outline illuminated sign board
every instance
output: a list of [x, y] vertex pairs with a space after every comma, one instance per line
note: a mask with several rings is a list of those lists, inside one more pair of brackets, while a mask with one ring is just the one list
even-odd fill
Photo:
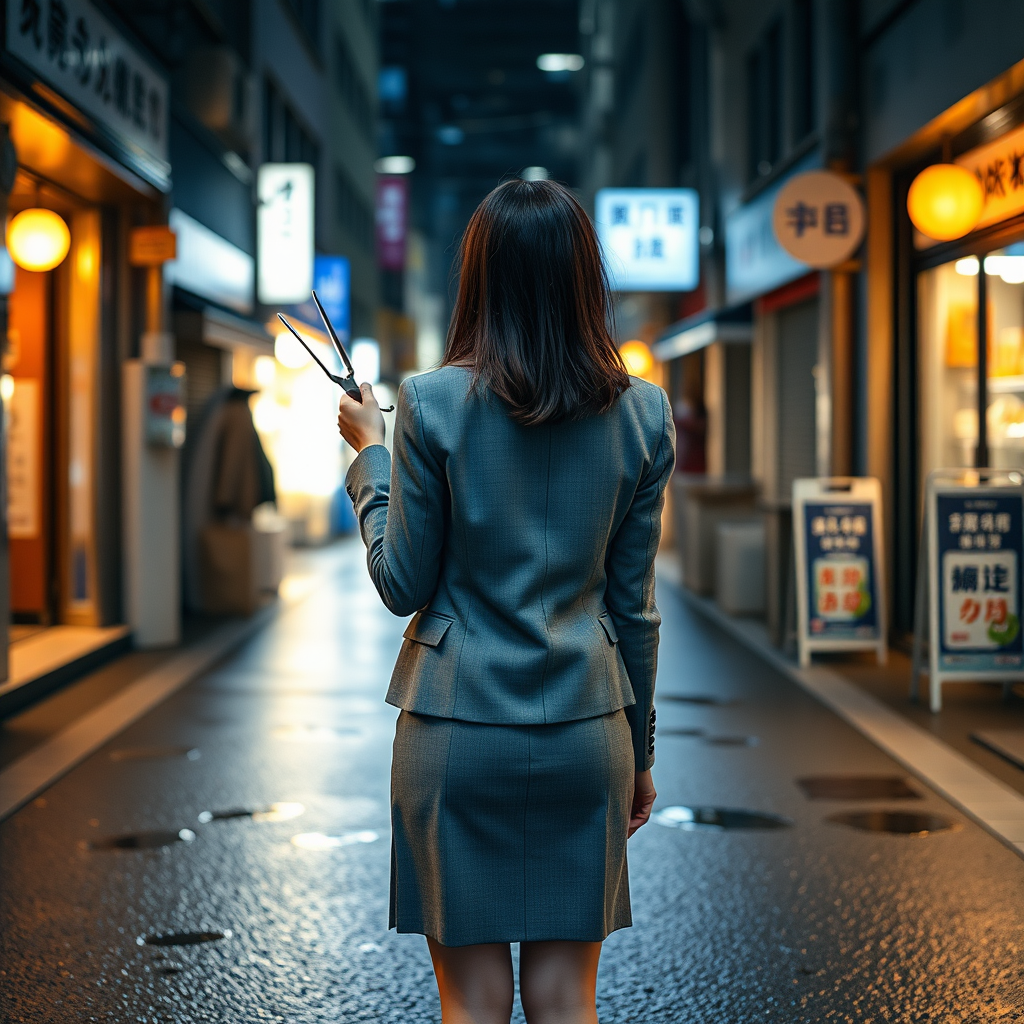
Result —
[[409, 185], [407, 177], [395, 175], [381, 175], [377, 177], [376, 200], [376, 235], [378, 264], [382, 269], [399, 271], [405, 268], [409, 195]]
[[176, 257], [166, 264], [165, 274], [168, 280], [184, 289], [245, 314], [252, 313], [255, 262], [251, 256], [182, 211], [174, 207], [169, 213], [169, 225], [176, 237]]
[[117, 134], [132, 152], [162, 174], [168, 173], [168, 86], [164, 77], [86, 0], [52, 0], [48, 2], [7, 3], [6, 48], [67, 99]]
[[313, 285], [314, 263], [314, 169], [309, 164], [264, 164], [259, 167], [257, 181], [258, 203], [257, 225], [258, 231], [258, 257], [257, 288], [259, 301], [265, 304], [287, 304], [304, 302], [309, 296]]
[[789, 180], [802, 172], [820, 167], [820, 154], [812, 153], [795, 165], [790, 176], [772, 184], [748, 202], [738, 207], [727, 215], [725, 223], [726, 283], [727, 303], [733, 305], [765, 293], [808, 273], [809, 266], [786, 251], [780, 243], [775, 231], [773, 218], [776, 200]]
[[687, 291], [695, 289], [699, 282], [699, 199], [694, 189], [602, 189], [596, 194], [595, 219], [611, 287], [617, 291]]

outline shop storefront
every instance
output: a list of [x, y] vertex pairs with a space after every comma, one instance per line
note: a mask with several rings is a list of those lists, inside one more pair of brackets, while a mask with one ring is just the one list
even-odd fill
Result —
[[835, 452], [836, 431], [831, 413], [835, 380], [833, 352], [834, 274], [813, 271], [781, 247], [772, 224], [777, 195], [795, 176], [821, 167], [820, 150], [812, 150], [766, 187], [737, 208], [726, 220], [726, 263], [727, 297], [730, 303], [749, 303], [753, 311], [749, 363], [749, 412], [741, 408], [738, 396], [721, 399], [727, 419], [743, 423], [749, 434], [746, 469], [757, 485], [757, 515], [763, 526], [764, 615], [774, 642], [782, 645], [791, 603], [791, 514], [793, 480], [845, 470]]
[[[897, 643], [911, 632], [921, 512], [925, 479], [934, 469], [960, 467], [1024, 469], [1024, 99], [1014, 69], [956, 105], [908, 140], [901, 150], [911, 155], [869, 172], [876, 196], [889, 192], [893, 220], [888, 225], [880, 211], [874, 226], [877, 260], [869, 265], [869, 300], [877, 316], [887, 305], [891, 312], [889, 330], [868, 339], [869, 358], [876, 356], [876, 371], [889, 364], [892, 384], [873, 393], [868, 383], [869, 421], [892, 424], [887, 462], [892, 505], [893, 623]], [[951, 164], [967, 169], [981, 185], [982, 213], [973, 229], [953, 240], [937, 241], [916, 228], [908, 211], [908, 193], [915, 178], [928, 166]], [[886, 359], [881, 339], [893, 338], [892, 356]], [[891, 256], [883, 251], [878, 238], [890, 238]], [[889, 398], [895, 417], [890, 421], [882, 404]], [[894, 289], [881, 276], [891, 270]]]
[[[0, 287], [6, 294], [7, 317], [1, 389], [4, 405], [9, 573], [0, 584], [10, 597], [10, 637], [32, 670], [45, 669], [59, 647], [65, 660], [94, 653], [98, 647], [123, 638], [121, 590], [119, 443], [121, 362], [136, 355], [144, 302], [142, 275], [127, 265], [128, 234], [134, 225], [159, 222], [163, 195], [170, 187], [167, 157], [167, 83], [90, 4], [67, 3], [65, 32], [43, 20], [43, 5], [6, 5], [6, 47], [0, 57], [0, 121], [8, 128], [17, 168], [7, 202], [9, 261], [5, 252]], [[65, 632], [40, 638], [40, 631], [57, 627]], [[26, 655], [33, 643], [40, 657]]]

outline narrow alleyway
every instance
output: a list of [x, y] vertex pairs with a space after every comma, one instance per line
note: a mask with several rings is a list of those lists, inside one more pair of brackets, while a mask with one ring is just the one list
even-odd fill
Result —
[[[388, 776], [394, 710], [382, 700], [404, 624], [381, 607], [366, 576], [361, 546], [350, 542], [323, 555], [333, 567], [325, 582], [219, 667], [178, 692], [0, 826], [0, 1021], [13, 1022], [373, 1021], [403, 1023], [440, 1020], [439, 1008], [423, 938], [386, 931], [389, 857]], [[802, 691], [698, 617], [666, 582], [658, 594], [664, 618], [655, 776], [663, 818], [681, 820], [680, 806], [744, 810], [772, 816], [757, 828], [675, 828], [652, 822], [629, 843], [635, 927], [608, 940], [598, 990], [602, 1022], [991, 1021], [1024, 1021], [1024, 860], [961, 815]], [[813, 798], [808, 776], [897, 776], [916, 796], [845, 800]], [[936, 816], [954, 827], [921, 836], [864, 831], [829, 818], [875, 810]]]

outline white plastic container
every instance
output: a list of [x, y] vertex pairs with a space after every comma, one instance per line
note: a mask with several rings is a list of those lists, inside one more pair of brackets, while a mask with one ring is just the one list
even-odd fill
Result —
[[765, 610], [765, 531], [763, 522], [749, 520], [718, 523], [716, 533], [716, 578], [715, 597], [721, 609], [732, 615], [762, 615]]

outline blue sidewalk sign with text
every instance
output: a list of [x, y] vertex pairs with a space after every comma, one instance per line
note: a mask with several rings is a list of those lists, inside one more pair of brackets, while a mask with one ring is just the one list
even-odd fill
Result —
[[941, 711], [943, 683], [963, 681], [1008, 683], [1024, 679], [1024, 637], [1021, 632], [1021, 598], [1024, 582], [1024, 481], [1017, 471], [942, 469], [931, 472], [927, 478], [921, 550], [919, 554], [910, 696], [917, 698], [921, 673], [928, 668], [931, 711]]
[[880, 661], [885, 661], [886, 647], [881, 539], [880, 488], [875, 479], [807, 479], [794, 481], [793, 510], [798, 592], [798, 641], [801, 664], [807, 665], [813, 650], [835, 650], [876, 649]]
[[1022, 496], [1018, 494], [976, 496], [968, 492], [938, 494], [936, 523], [940, 582], [938, 586], [940, 669], [950, 670], [1020, 668], [1024, 662], [1020, 618], [1022, 550]]
[[810, 612], [809, 631], [814, 637], [875, 638], [877, 633], [877, 601], [873, 568], [873, 518], [871, 505], [866, 503], [842, 504], [809, 501], [804, 506]]

